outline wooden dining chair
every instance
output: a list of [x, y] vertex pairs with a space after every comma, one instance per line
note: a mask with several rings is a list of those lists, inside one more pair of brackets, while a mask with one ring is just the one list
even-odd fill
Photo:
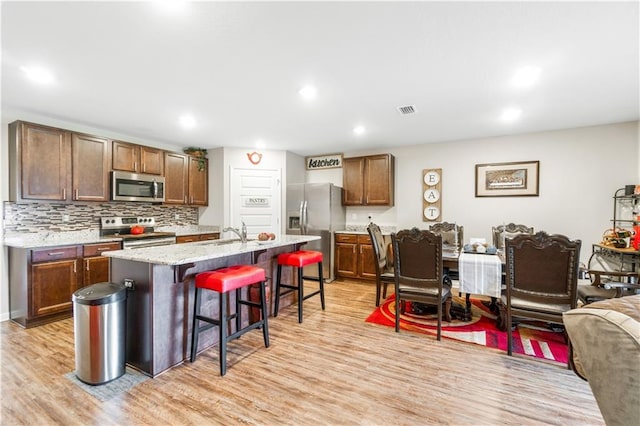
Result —
[[[567, 236], [556, 234], [550, 235], [541, 231], [533, 235], [521, 234], [506, 240], [506, 291], [501, 298], [501, 316], [504, 320], [503, 327], [507, 332], [508, 355], [512, 355], [513, 340], [512, 331], [513, 318], [526, 318], [563, 326], [563, 313], [577, 307], [577, 278], [581, 244], [581, 240], [570, 240]], [[571, 346], [569, 341], [569, 359], [571, 359]]]
[[534, 228], [526, 225], [520, 224], [510, 223], [505, 225], [500, 225], [492, 227], [492, 236], [493, 244], [498, 250], [503, 250], [505, 245], [504, 243], [507, 238], [512, 238], [517, 235], [524, 233], [525, 234], [534, 234]]
[[421, 230], [414, 228], [410, 230], [404, 230], [391, 234], [394, 253], [395, 300], [395, 328], [398, 333], [400, 316], [407, 301], [431, 304], [437, 306], [437, 339], [441, 340], [442, 317], [451, 322], [451, 306], [452, 302], [451, 281], [443, 272], [442, 253], [442, 236], [427, 230]]
[[395, 279], [394, 277], [393, 266], [389, 265], [387, 257], [387, 248], [381, 231], [378, 225], [372, 222], [368, 225], [367, 230], [369, 234], [373, 248], [375, 269], [376, 271], [376, 306], [380, 306], [380, 297], [382, 291], [382, 300], [385, 300], [387, 296], [387, 288], [389, 283], [393, 284]]

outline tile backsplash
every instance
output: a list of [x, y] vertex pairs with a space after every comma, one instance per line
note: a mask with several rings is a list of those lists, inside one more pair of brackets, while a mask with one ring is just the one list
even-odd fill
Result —
[[159, 205], [148, 203], [78, 203], [68, 204], [46, 203], [24, 203], [4, 202], [3, 211], [3, 220], [5, 236], [9, 234], [46, 231], [61, 232], [95, 229], [100, 229], [100, 218], [108, 216], [136, 216], [155, 217], [157, 226], [185, 226], [198, 224], [198, 207], [174, 206]]

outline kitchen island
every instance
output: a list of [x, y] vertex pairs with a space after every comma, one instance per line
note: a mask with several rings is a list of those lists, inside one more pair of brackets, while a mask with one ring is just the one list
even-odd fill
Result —
[[[218, 240], [105, 252], [102, 254], [111, 258], [111, 282], [132, 284], [127, 296], [126, 363], [153, 377], [188, 359], [190, 352], [191, 323], [193, 314], [194, 286], [195, 274], [237, 264], [254, 264], [266, 270], [268, 294], [273, 294], [276, 259], [279, 254], [299, 249], [302, 245], [320, 238], [316, 236], [282, 235], [277, 240], [268, 242], [252, 241], [243, 244], [237, 240]], [[204, 292], [202, 302], [202, 311], [218, 317], [218, 295], [213, 292]], [[200, 334], [198, 352], [218, 343], [218, 329], [214, 328]], [[283, 271], [283, 282], [293, 283], [292, 271]], [[291, 304], [295, 299], [290, 295], [279, 302], [281, 307]], [[274, 297], [269, 297], [269, 314], [272, 310]], [[243, 323], [250, 321], [250, 315], [243, 314]], [[233, 306], [234, 294], [229, 306]]]

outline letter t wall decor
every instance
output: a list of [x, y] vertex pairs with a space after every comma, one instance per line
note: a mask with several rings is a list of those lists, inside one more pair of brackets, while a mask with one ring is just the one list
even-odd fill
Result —
[[441, 198], [442, 176], [442, 169], [425, 169], [423, 172], [422, 183], [423, 181], [423, 192], [422, 196], [423, 202], [423, 221], [440, 221], [442, 212], [441, 209]]

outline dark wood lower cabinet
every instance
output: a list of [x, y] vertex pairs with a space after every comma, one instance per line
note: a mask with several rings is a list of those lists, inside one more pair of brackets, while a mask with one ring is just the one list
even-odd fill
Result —
[[41, 317], [52, 314], [72, 312], [72, 306], [71, 295], [79, 288], [78, 271], [78, 265], [79, 259], [73, 259], [31, 265], [31, 301], [30, 318]]
[[119, 242], [96, 244], [63, 246], [38, 249], [9, 248], [10, 316], [11, 320], [27, 328], [71, 317], [73, 313], [72, 294], [82, 287], [101, 282], [108, 282], [110, 277], [110, 258], [101, 256], [103, 251], [120, 249], [121, 245]]
[[84, 258], [83, 285], [83, 287], [96, 283], [107, 282], [109, 281], [109, 275], [110, 259], [107, 257], [95, 257], [91, 258]]
[[368, 234], [347, 234], [341, 233], [336, 235], [335, 261], [336, 273], [337, 277], [350, 278], [355, 278], [369, 280], [375, 280], [376, 276], [373, 249]]

